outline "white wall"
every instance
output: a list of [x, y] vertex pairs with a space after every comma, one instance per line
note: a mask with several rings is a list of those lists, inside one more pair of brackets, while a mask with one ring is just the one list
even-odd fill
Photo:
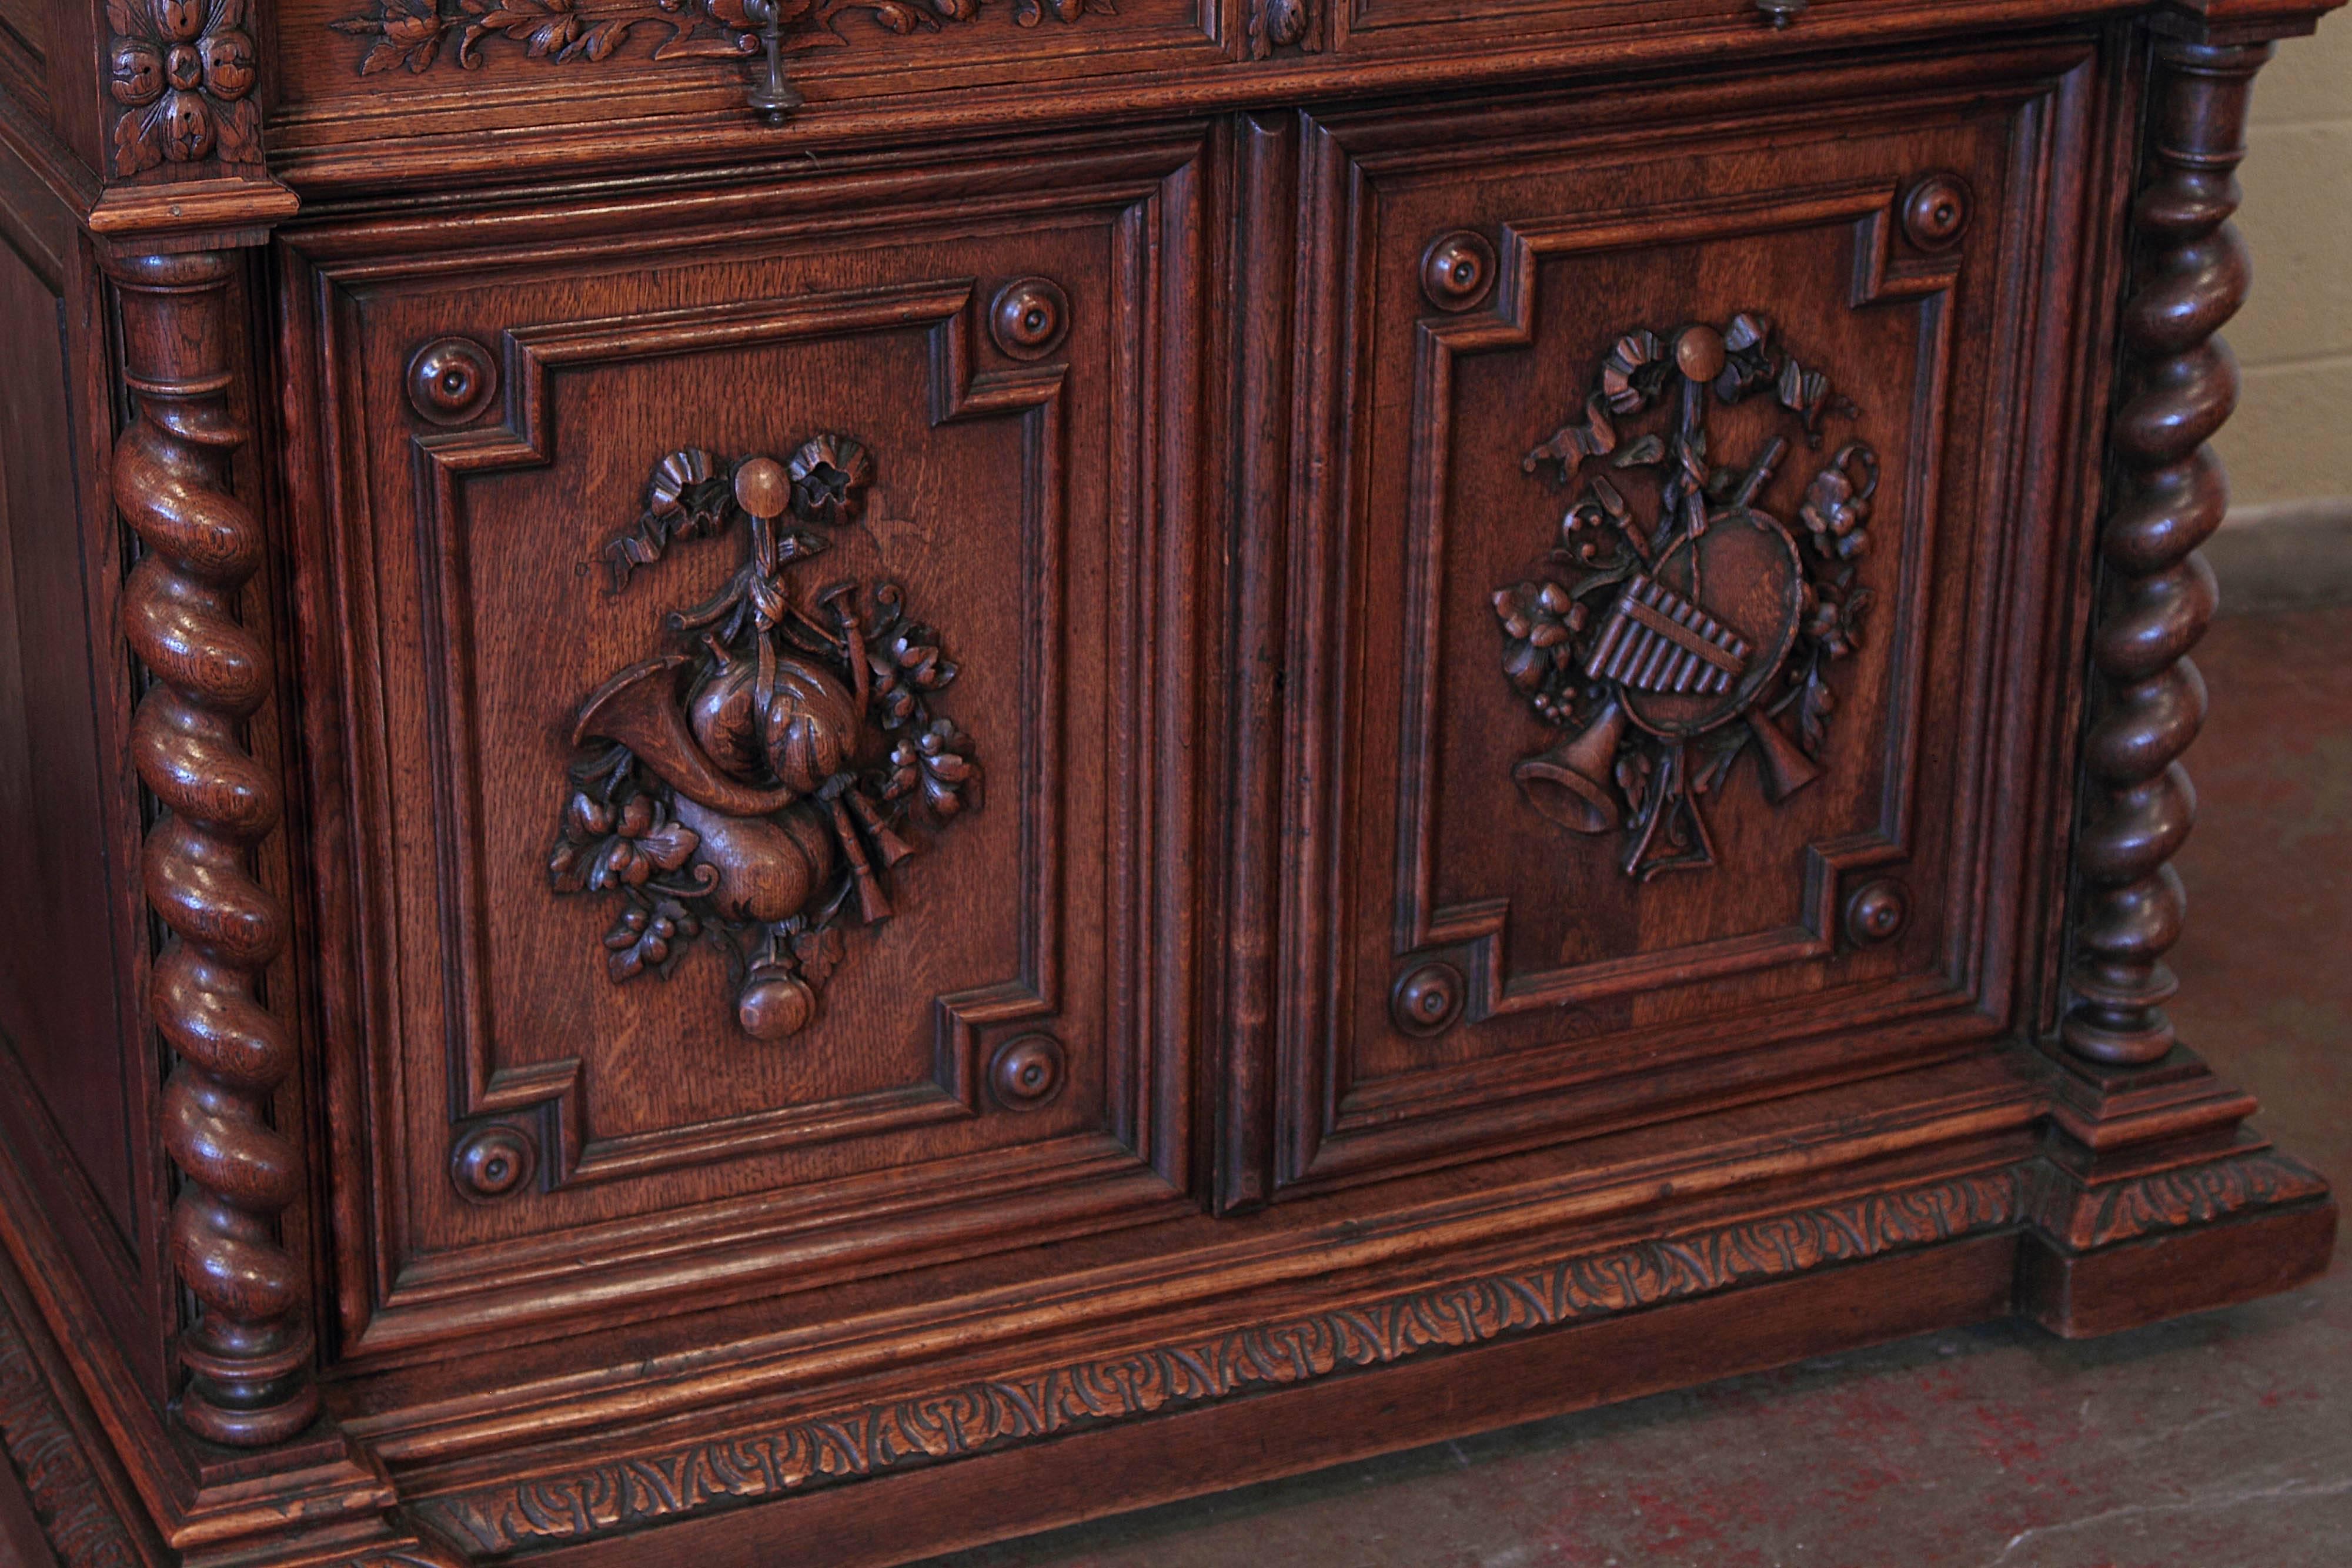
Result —
[[2284, 40], [2256, 82], [2239, 224], [2254, 254], [2252, 298], [2225, 333], [2245, 372], [2240, 409], [2216, 442], [2230, 466], [2234, 507], [2263, 511], [2336, 498], [2352, 509], [2352, 12], [2328, 16], [2315, 37]]

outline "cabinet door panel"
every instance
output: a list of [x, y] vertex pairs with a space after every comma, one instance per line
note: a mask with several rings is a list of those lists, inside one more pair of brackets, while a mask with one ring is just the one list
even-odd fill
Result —
[[619, 1298], [793, 1270], [810, 1282], [1163, 1213], [1184, 1189], [1186, 912], [1184, 771], [1147, 750], [1192, 705], [1184, 554], [1196, 536], [1160, 475], [1190, 447], [1189, 345], [1192, 143], [1145, 177], [1064, 168], [1062, 192], [887, 213], [858, 225], [773, 214], [724, 242], [627, 228], [465, 261], [373, 251], [365, 228], [313, 235], [327, 361], [351, 367], [327, 400], [344, 497], [337, 516], [360, 956], [374, 987], [352, 1122], [373, 1131], [371, 1203], [346, 1210], [345, 1266], [382, 1281], [346, 1325], [386, 1352], [463, 1322], [564, 1311], [584, 1272]]
[[[1330, 988], [1295, 969], [1282, 1021], [1281, 1180], [1313, 1183], [1664, 1113], [1979, 1040], [2005, 1029], [2021, 826], [1999, 799], [2042, 777], [2028, 736], [2037, 694], [2018, 682], [2042, 634], [2051, 497], [2021, 492], [2013, 467], [2060, 416], [2063, 334], [2037, 335], [2017, 267], [2049, 233], [2042, 174], [2068, 57], [2039, 58], [2011, 92], [1963, 98], [1923, 78], [1895, 103], [1812, 82], [1831, 106], [1774, 128], [1769, 156], [1738, 119], [1689, 99], [1622, 106], [1643, 137], [1581, 131], [1565, 110], [1499, 108], [1488, 119], [1335, 118], [1307, 138], [1305, 222], [1326, 254], [1302, 308], [1318, 371], [1303, 396], [1348, 461], [1305, 485], [1291, 608], [1292, 707], [1286, 951], [1328, 956]], [[1751, 103], [1749, 124], [1790, 110]]]

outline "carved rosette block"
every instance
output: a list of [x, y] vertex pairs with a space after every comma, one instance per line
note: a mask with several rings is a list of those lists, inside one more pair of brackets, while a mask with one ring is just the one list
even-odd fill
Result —
[[275, 1227], [299, 1193], [299, 1149], [267, 1120], [271, 1099], [293, 1069], [293, 1047], [281, 1023], [256, 999], [256, 981], [286, 943], [286, 912], [247, 868], [251, 852], [277, 828], [281, 804], [278, 780], [244, 746], [240, 728], [268, 698], [272, 677], [267, 644], [236, 618], [238, 595], [261, 565], [265, 540], [256, 517], [229, 490], [229, 462], [249, 436], [228, 405], [231, 260], [219, 252], [115, 258], [108, 267], [120, 291], [125, 375], [137, 412], [116, 443], [111, 479], [117, 505], [145, 547], [123, 590], [123, 619], [129, 648], [155, 677], [134, 717], [131, 746], [138, 772], [162, 810], [145, 841], [142, 869], [147, 899], [170, 935], [151, 972], [148, 1015], [177, 1059], [162, 1094], [164, 1139], [184, 1179], [173, 1214], [172, 1255], [199, 1310], [179, 1349], [189, 1380], [179, 1408], [184, 1424], [221, 1444], [258, 1447], [284, 1439], [309, 1425], [318, 1407], [301, 1308], [307, 1286]]
[[[783, 461], [758, 455], [730, 462], [696, 448], [671, 453], [655, 466], [640, 522], [606, 548], [616, 592], [679, 541], [730, 534], [743, 542], [745, 560], [714, 600], [663, 617], [668, 648], [614, 674], [582, 702], [549, 877], [554, 892], [616, 896], [616, 921], [602, 939], [609, 977], [618, 985], [649, 971], [667, 977], [698, 939], [719, 946], [738, 983], [736, 1022], [746, 1036], [772, 1042], [800, 1033], [817, 1018], [819, 991], [845, 954], [843, 926], [890, 918], [889, 873], [927, 841], [916, 822], [939, 831], [978, 804], [982, 775], [970, 741], [933, 704], [959, 674], [934, 630], [909, 618], [898, 583], [803, 585], [798, 569], [831, 548], [829, 534], [859, 517], [874, 465], [863, 444], [845, 435], [818, 434]], [[460, 1184], [477, 1196], [496, 1196], [461, 1169]]]
[[257, 78], [253, 39], [247, 27], [247, 0], [107, 0], [110, 32], [110, 94], [121, 108], [112, 129], [115, 173], [128, 177], [163, 163], [193, 163], [214, 160], [226, 164], [257, 164], [261, 162], [260, 113], [251, 96]]
[[[1529, 474], [1549, 465], [1570, 496], [1553, 546], [1521, 581], [1495, 591], [1505, 677], [1559, 740], [1517, 761], [1512, 773], [1530, 808], [1578, 833], [1622, 832], [1622, 870], [1639, 879], [1715, 864], [1713, 840], [1700, 803], [1752, 749], [1765, 795], [1777, 804], [1818, 779], [1832, 707], [1830, 667], [1858, 649], [1874, 593], [1860, 579], [1879, 477], [1874, 449], [1852, 438], [1811, 459], [1792, 526], [1767, 508], [1767, 494], [1796, 440], [1821, 452], [1827, 421], [1858, 414], [1824, 375], [1780, 345], [1767, 319], [1742, 312], [1722, 329], [1698, 322], [1667, 332], [1636, 328], [1615, 340], [1580, 413], [1524, 459]], [[1753, 397], [1775, 407], [1786, 430], [1734, 465], [1710, 460], [1708, 411]]]
[[2107, 598], [2092, 644], [2098, 683], [2095, 720], [2085, 741], [2085, 822], [2078, 841], [2073, 1007], [2062, 1028], [2067, 1048], [2091, 1061], [2120, 1066], [2157, 1062], [2173, 1048], [2175, 1032], [2161, 1006], [2177, 986], [2162, 959], [2179, 937], [2186, 901], [2171, 860], [2191, 830], [2196, 798], [2179, 759], [2200, 728], [2207, 697], [2189, 653], [2207, 627], [2217, 601], [2213, 577], [2196, 549], [2221, 524], [2229, 495], [2221, 460], [2206, 444], [2234, 407], [2238, 380], [2234, 360], [2214, 333], [2242, 305], [2250, 281], [2249, 259], [2229, 219], [2239, 202], [2236, 180], [2252, 78], [2271, 52], [2269, 45], [2216, 46], [2163, 41], [2147, 163], [2155, 173], [2134, 209], [2143, 260], [2121, 324], [2132, 380], [2111, 432], [2121, 476], [2119, 497], [2101, 536]]

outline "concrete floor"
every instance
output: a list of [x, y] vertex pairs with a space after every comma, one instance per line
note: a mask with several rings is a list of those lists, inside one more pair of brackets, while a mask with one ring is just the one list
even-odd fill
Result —
[[[2352, 1563], [2352, 1270], [2345, 1249], [2326, 1280], [2293, 1295], [2099, 1341], [2070, 1343], [2015, 1323], [1935, 1336], [1507, 1430], [935, 1560], [934, 1568], [2340, 1568]], [[2352, 1183], [2352, 607], [2219, 622], [2199, 653], [2216, 706], [2190, 760], [2202, 797], [2201, 824], [2179, 862], [2192, 896], [2189, 933], [2174, 956], [2184, 988], [2174, 1011], [2184, 1039], [2265, 1106], [2258, 1126], [2346, 1188]]]

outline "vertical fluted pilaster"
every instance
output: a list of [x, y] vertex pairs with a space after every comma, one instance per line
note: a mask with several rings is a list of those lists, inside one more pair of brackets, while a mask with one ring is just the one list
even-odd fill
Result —
[[255, 996], [256, 980], [286, 943], [286, 912], [247, 867], [252, 849], [276, 829], [281, 806], [278, 780], [245, 748], [240, 728], [266, 700], [271, 679], [268, 648], [236, 618], [238, 593], [262, 565], [264, 540], [255, 517], [229, 490], [229, 461], [248, 436], [230, 409], [230, 256], [210, 252], [118, 257], [108, 264], [121, 298], [124, 372], [137, 412], [117, 441], [112, 475], [116, 504], [145, 546], [122, 596], [126, 642], [154, 678], [134, 716], [131, 749], [139, 773], [162, 810], [143, 845], [145, 896], [170, 934], [152, 968], [147, 1011], [177, 1059], [163, 1094], [164, 1139], [184, 1180], [173, 1213], [172, 1256], [199, 1310], [179, 1349], [189, 1377], [179, 1411], [190, 1429], [215, 1442], [252, 1448], [282, 1440], [307, 1427], [318, 1409], [300, 1276], [276, 1228], [299, 1189], [298, 1148], [266, 1121], [269, 1102], [294, 1066], [290, 1038]]
[[2130, 387], [2110, 434], [2121, 477], [2119, 500], [2102, 534], [2105, 601], [2093, 641], [2099, 696], [2085, 750], [2086, 821], [2075, 852], [2079, 886], [2073, 987], [2076, 999], [2063, 1025], [2064, 1043], [2078, 1055], [2112, 1065], [2155, 1062], [2173, 1048], [2173, 1029], [2161, 1006], [2177, 986], [2162, 959], [2179, 936], [2185, 898], [2170, 860], [2189, 833], [2196, 795], [2179, 760], [2201, 726], [2207, 696], [2189, 653], [2209, 624], [2217, 600], [2212, 574], [2196, 549], [2221, 522], [2229, 494], [2220, 459], [2205, 444], [2233, 411], [2239, 381], [2233, 357], [2214, 334], [2242, 303], [2251, 278], [2247, 256], [2231, 225], [2252, 78], [2272, 51], [2267, 44], [2219, 46], [2168, 40], [2158, 44], [2146, 183], [2134, 210], [2140, 267], [2122, 318]]

